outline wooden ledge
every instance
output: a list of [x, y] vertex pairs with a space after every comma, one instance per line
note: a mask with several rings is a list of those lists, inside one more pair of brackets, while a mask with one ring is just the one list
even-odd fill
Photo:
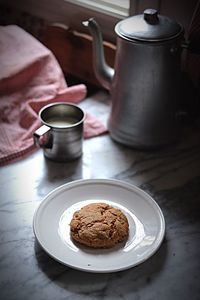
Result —
[[[90, 83], [95, 85], [100, 86], [100, 83], [98, 82], [94, 73], [92, 58], [93, 54], [92, 47], [92, 37], [84, 33], [78, 32], [73, 30], [62, 24], [56, 23], [48, 26], [45, 30], [42, 42], [45, 46], [51, 50], [57, 59], [62, 69], [65, 74], [70, 74]], [[108, 42], [104, 42], [105, 59], [112, 68], [114, 65], [116, 46]]]

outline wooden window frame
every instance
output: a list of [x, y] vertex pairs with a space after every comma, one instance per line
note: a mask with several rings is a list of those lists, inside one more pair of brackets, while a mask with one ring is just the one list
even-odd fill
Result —
[[[101, 27], [103, 35], [107, 41], [115, 42], [115, 37], [114, 28], [117, 22], [124, 18], [123, 16], [114, 16], [107, 14], [88, 8], [82, 6], [67, 0], [20, 0], [16, 1], [10, 0], [0, 0], [0, 3], [4, 4], [18, 10], [21, 10], [28, 13], [44, 19], [50, 23], [61, 23], [73, 29], [78, 31], [87, 33], [86, 30], [81, 22], [91, 17], [95, 17]], [[146, 6], [157, 8], [160, 0], [130, 0], [130, 6], [129, 15], [133, 15]]]

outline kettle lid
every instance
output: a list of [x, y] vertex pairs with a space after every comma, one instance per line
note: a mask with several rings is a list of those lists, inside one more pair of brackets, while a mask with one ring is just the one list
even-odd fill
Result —
[[178, 23], [172, 19], [158, 14], [157, 10], [153, 9], [146, 9], [142, 14], [130, 17], [123, 20], [117, 23], [115, 27], [115, 32], [121, 37], [129, 40], [133, 40], [151, 42], [158, 42], [168, 40], [180, 35], [183, 31], [183, 27]]

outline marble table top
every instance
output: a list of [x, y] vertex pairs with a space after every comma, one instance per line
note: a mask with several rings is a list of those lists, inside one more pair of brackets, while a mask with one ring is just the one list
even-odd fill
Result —
[[[83, 156], [76, 161], [67, 163], [58, 163], [50, 161], [44, 158], [42, 150], [38, 150], [19, 161], [0, 168], [0, 299], [5, 300], [52, 300], [71, 299], [75, 300], [118, 299], [165, 300], [196, 300], [200, 299], [200, 137], [200, 127], [191, 123], [185, 130], [179, 142], [165, 149], [153, 151], [141, 151], [128, 148], [113, 141], [108, 134], [85, 140], [83, 146]], [[166, 224], [166, 233], [163, 243], [156, 253], [146, 261], [135, 267], [121, 272], [101, 274], [88, 273], [69, 268], [57, 262], [46, 254], [37, 243], [33, 231], [32, 225], [34, 213], [39, 204], [47, 194], [55, 188], [65, 183], [80, 179], [88, 179], [91, 178], [107, 178], [118, 179], [136, 185], [151, 195], [159, 205], [163, 212]], [[81, 103], [82, 108], [94, 114], [106, 123], [110, 106], [108, 93], [101, 91], [94, 97], [90, 97]]]

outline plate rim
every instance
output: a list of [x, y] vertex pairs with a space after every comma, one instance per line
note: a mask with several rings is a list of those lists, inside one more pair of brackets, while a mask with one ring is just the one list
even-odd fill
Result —
[[[67, 267], [81, 271], [92, 273], [112, 273], [126, 270], [134, 267], [141, 264], [147, 260], [157, 252], [161, 245], [165, 236], [165, 232], [166, 228], [165, 219], [162, 211], [160, 207], [156, 201], [155, 201], [151, 195], [142, 189], [135, 185], [122, 180], [116, 179], [99, 178], [97, 179], [80, 179], [65, 183], [55, 188], [51, 191], [46, 194], [41, 201], [34, 212], [32, 224], [34, 234], [37, 241], [43, 250], [52, 258], [58, 262], [66, 266]], [[109, 270], [101, 270], [91, 269], [75, 266], [60, 259], [52, 254], [42, 243], [38, 237], [37, 233], [36, 224], [37, 216], [42, 207], [51, 200], [54, 198], [48, 198], [55, 194], [56, 195], [61, 191], [69, 188], [70, 187], [72, 188], [76, 186], [88, 184], [101, 184], [99, 183], [106, 184], [110, 184], [120, 186], [124, 188], [128, 188], [129, 190], [138, 192], [141, 196], [142, 193], [145, 198], [145, 200], [152, 204], [156, 207], [159, 216], [160, 222], [160, 227], [159, 238], [157, 238], [157, 244], [154, 248], [151, 253], [136, 263], [130, 264], [127, 266]]]

